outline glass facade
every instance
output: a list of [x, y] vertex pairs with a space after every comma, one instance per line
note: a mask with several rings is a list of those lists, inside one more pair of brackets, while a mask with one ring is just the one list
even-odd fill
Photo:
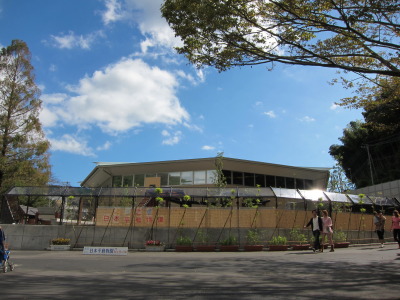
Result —
[[[119, 187], [144, 186], [144, 182], [145, 178], [154, 177], [160, 177], [161, 186], [194, 185], [211, 185], [215, 183], [216, 170], [202, 170], [198, 171], [170, 172], [157, 173], [139, 174], [120, 176], [112, 176], [112, 187]], [[268, 187], [294, 189], [309, 190], [314, 188], [312, 180], [278, 176], [250, 173], [226, 170], [222, 170], [223, 173], [226, 179], [227, 184], [230, 185], [254, 187]]]
[[194, 184], [197, 185], [206, 184], [206, 171], [194, 171]]
[[123, 176], [123, 187], [129, 187], [133, 186], [133, 175], [128, 175], [130, 176]]
[[193, 171], [188, 171], [184, 172], [181, 172], [181, 184], [184, 185], [193, 185]]
[[134, 177], [134, 186], [144, 186], [144, 181], [145, 175], [143, 174], [135, 174]]

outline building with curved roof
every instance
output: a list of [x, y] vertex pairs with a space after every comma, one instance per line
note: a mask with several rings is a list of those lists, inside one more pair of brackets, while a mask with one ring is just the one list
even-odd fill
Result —
[[[191, 159], [151, 162], [127, 163], [97, 162], [95, 167], [87, 177], [81, 182], [81, 187], [127, 187], [138, 186], [143, 187], [156, 186], [187, 187], [191, 186], [200, 187], [208, 187], [215, 186], [216, 176], [216, 161], [217, 157], [209, 158]], [[306, 189], [304, 190], [317, 189], [326, 190], [329, 177], [329, 168], [305, 167], [298, 167], [222, 157], [222, 171], [226, 180], [227, 187], [238, 187], [242, 186], [251, 187], [272, 187], [294, 189]]]

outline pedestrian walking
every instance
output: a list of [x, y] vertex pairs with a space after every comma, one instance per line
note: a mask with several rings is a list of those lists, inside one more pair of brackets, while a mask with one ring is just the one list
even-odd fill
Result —
[[323, 223], [322, 240], [322, 249], [327, 235], [330, 246], [330, 252], [334, 252], [334, 246], [332, 237], [333, 235], [332, 225], [333, 227], [332, 219], [329, 217], [327, 209], [322, 211], [323, 216], [322, 219]]
[[384, 232], [386, 219], [383, 215], [382, 211], [377, 211], [376, 213], [375, 211], [374, 221], [376, 232], [378, 236], [379, 241], [381, 244], [380, 248], [381, 246], [383, 249], [385, 240], [384, 239]]
[[0, 225], [0, 251], [4, 251], [5, 249], [5, 239], [6, 239], [4, 231]]
[[391, 231], [393, 232], [393, 236], [395, 241], [398, 242], [399, 248], [400, 250], [400, 218], [399, 213], [396, 209], [395, 211], [394, 209], [392, 219]]
[[314, 244], [312, 249], [314, 253], [318, 250], [322, 252], [320, 241], [320, 233], [322, 232], [323, 228], [323, 223], [322, 218], [318, 215], [316, 210], [312, 210], [312, 217], [308, 223], [303, 227], [305, 228], [311, 225], [311, 229], [314, 237]]

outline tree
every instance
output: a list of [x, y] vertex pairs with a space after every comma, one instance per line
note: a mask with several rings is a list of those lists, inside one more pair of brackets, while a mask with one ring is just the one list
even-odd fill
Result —
[[400, 179], [400, 122], [399, 118], [400, 112], [400, 79], [396, 78], [392, 78], [390, 85], [382, 88], [370, 97], [373, 101], [368, 101], [363, 104], [364, 111], [363, 114], [365, 122], [359, 121], [351, 122], [343, 132], [343, 136], [339, 139], [343, 145], [332, 145], [330, 148], [330, 153], [338, 162], [341, 167], [345, 170], [346, 176], [352, 180], [358, 188], [369, 185], [381, 183], [393, 180]]
[[399, 58], [400, 49], [399, 20], [400, 3], [396, 0], [243, 0], [165, 0], [161, 10], [163, 16], [183, 42], [183, 46], [177, 48], [178, 52], [185, 55], [191, 62], [198, 66], [215, 66], [220, 72], [235, 66], [256, 65], [276, 62], [294, 65], [316, 66], [339, 69], [360, 74], [364, 77], [371, 75], [378, 75], [400, 77]]
[[0, 152], [0, 195], [12, 186], [29, 185], [43, 185], [47, 184], [50, 178], [51, 171], [49, 161], [49, 142], [45, 139], [38, 116], [41, 108], [41, 101], [39, 97], [40, 92], [34, 81], [33, 68], [30, 62], [31, 54], [25, 42], [18, 40], [13, 40], [9, 47], [1, 49], [0, 56], [0, 143], [1, 147]]
[[354, 184], [352, 184], [350, 180], [347, 178], [343, 169], [339, 163], [336, 163], [332, 170], [331, 169], [328, 185], [328, 191], [332, 192], [343, 193], [344, 193], [355, 188]]

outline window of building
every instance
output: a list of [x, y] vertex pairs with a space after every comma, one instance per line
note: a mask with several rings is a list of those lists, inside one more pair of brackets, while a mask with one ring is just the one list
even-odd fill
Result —
[[189, 185], [193, 184], [193, 171], [187, 171], [185, 172], [181, 172], [181, 184], [184, 185]]
[[304, 189], [304, 179], [296, 179], [296, 188], [299, 189]]
[[122, 176], [113, 176], [112, 179], [112, 187], [121, 187], [122, 185]]
[[244, 185], [246, 186], [250, 186], [254, 187], [255, 185], [255, 177], [254, 179], [255, 174], [253, 173], [244, 173]]
[[206, 184], [206, 171], [194, 171], [194, 184]]
[[295, 188], [295, 179], [293, 178], [286, 178], [286, 188], [293, 189]]
[[233, 171], [232, 174], [233, 180], [233, 184], [236, 185], [243, 185], [243, 173], [241, 172], [237, 172]]
[[263, 187], [267, 186], [265, 184], [265, 175], [259, 174], [255, 174], [255, 185], [258, 186]]
[[232, 172], [228, 170], [222, 170], [222, 172], [226, 180], [227, 185], [228, 184], [232, 184]]
[[170, 172], [169, 175], [169, 185], [180, 185], [180, 172]]
[[207, 182], [205, 183], [210, 184], [215, 184], [215, 177], [216, 171], [214, 170], [207, 170]]
[[286, 186], [285, 181], [285, 177], [277, 176], [276, 177], [276, 187], [281, 188], [285, 188]]
[[311, 180], [306, 179], [304, 180], [305, 188], [306, 189], [312, 189], [313, 187], [313, 181]]
[[276, 187], [275, 176], [270, 175], [266, 175], [265, 177], [266, 181], [266, 186], [269, 187]]
[[170, 174], [166, 173], [159, 173], [158, 172], [157, 177], [160, 177], [160, 182], [161, 186], [166, 186], [170, 185], [168, 183], [168, 175]]
[[137, 186], [143, 187], [144, 185], [144, 181], [145, 175], [143, 174], [135, 174], [134, 177], [134, 185]]
[[131, 175], [127, 175], [129, 176], [123, 176], [123, 187], [129, 187], [133, 186], [133, 176]]

